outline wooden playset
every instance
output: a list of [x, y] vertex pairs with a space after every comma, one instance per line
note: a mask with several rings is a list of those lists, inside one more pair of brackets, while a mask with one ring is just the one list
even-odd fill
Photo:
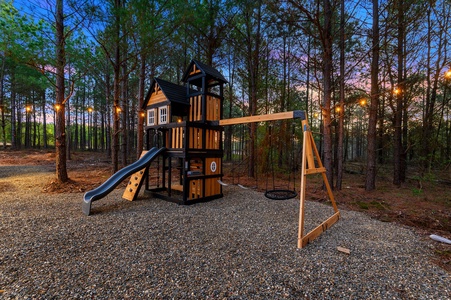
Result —
[[[300, 201], [298, 247], [302, 248], [339, 220], [340, 215], [326, 176], [326, 170], [323, 166], [304, 112], [294, 111], [222, 120], [223, 95], [224, 85], [227, 81], [217, 70], [193, 59], [182, 78], [184, 87], [158, 78], [153, 79], [142, 109], [146, 111], [147, 116], [145, 129], [147, 149], [153, 153], [146, 154], [132, 166], [119, 171], [113, 183], [107, 184], [85, 194], [84, 212], [89, 215], [91, 202], [102, 197], [125, 176], [133, 174], [122, 197], [129, 200], [135, 200], [140, 188], [145, 182], [146, 190], [156, 197], [182, 204], [189, 204], [206, 201], [223, 197], [222, 188], [223, 127], [229, 125], [289, 119], [301, 119], [304, 133], [300, 193]], [[334, 210], [333, 215], [307, 234], [304, 233], [305, 199], [306, 179], [309, 174], [321, 174]], [[141, 167], [137, 173], [137, 167]]]
[[222, 158], [223, 154], [222, 135], [222, 127], [216, 123], [222, 118], [223, 86], [227, 81], [216, 69], [192, 60], [182, 79], [186, 86], [177, 85], [160, 79], [153, 79], [143, 107], [147, 114], [146, 128], [147, 147], [163, 147], [167, 148], [158, 164], [157, 171], [151, 173], [146, 183], [146, 189], [151, 192], [157, 197], [181, 204], [190, 204], [222, 197], [222, 187], [218, 181], [222, 176]]

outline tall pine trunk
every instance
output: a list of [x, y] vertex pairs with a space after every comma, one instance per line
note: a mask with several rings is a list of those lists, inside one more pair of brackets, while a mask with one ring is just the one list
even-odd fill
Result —
[[11, 70], [10, 75], [11, 79], [11, 148], [14, 149], [18, 149], [19, 144], [17, 140], [17, 120], [16, 116], [17, 106], [16, 96], [15, 79], [15, 68], [14, 66]]
[[6, 126], [5, 115], [4, 94], [4, 79], [5, 61], [5, 57], [1, 58], [2, 62], [0, 69], [0, 104], [1, 124], [1, 129], [3, 142], [2, 142], [4, 150], [6, 147]]
[[143, 53], [141, 56], [141, 62], [139, 76], [139, 80], [138, 103], [138, 111], [137, 138], [137, 142], [136, 157], [139, 158], [143, 149], [144, 141], [143, 143], [144, 133], [144, 112], [142, 111], [142, 107], [144, 103], [145, 91], [145, 85], [146, 57]]
[[365, 188], [368, 191], [374, 190], [376, 186], [376, 171], [377, 149], [377, 116], [379, 101], [379, 86], [378, 82], [379, 64], [379, 13], [378, 0], [373, 0], [373, 16], [372, 39], [372, 50], [371, 73], [371, 96], [369, 112], [369, 118], [367, 140], [367, 168]]
[[[248, 62], [249, 84], [249, 114], [252, 116], [257, 113], [258, 87], [260, 57], [261, 35], [261, 6], [257, 5], [256, 26], [256, 31], [253, 35], [252, 30], [253, 30], [250, 19], [248, 22], [247, 27], [248, 51]], [[249, 123], [250, 129], [249, 149], [248, 176], [253, 178], [255, 175], [256, 149], [257, 137], [257, 123]]]
[[120, 107], [120, 65], [121, 67], [120, 60], [120, 10], [121, 4], [120, 0], [115, 0], [115, 50], [113, 68], [114, 72], [113, 87], [113, 109], [112, 113], [113, 117], [113, 129], [111, 141], [111, 153], [113, 168], [113, 173], [119, 170], [119, 145], [120, 123], [119, 125], [121, 108]]
[[129, 133], [128, 128], [128, 124], [129, 110], [127, 89], [128, 87], [128, 81], [126, 73], [127, 73], [127, 65], [125, 61], [122, 65], [121, 70], [122, 75], [120, 80], [121, 80], [121, 122], [120, 126], [121, 126], [120, 134], [121, 152], [121, 156], [122, 167], [126, 167], [128, 163], [129, 145], [129, 140], [128, 135]]
[[48, 144], [47, 127], [47, 119], [45, 111], [46, 99], [46, 95], [45, 90], [42, 90], [42, 104], [42, 110], [43, 128], [43, 146], [46, 150], [48, 148]]
[[397, 28], [397, 58], [398, 62], [397, 71], [397, 83], [398, 81], [396, 97], [396, 105], [394, 115], [394, 157], [393, 161], [394, 165], [393, 182], [397, 186], [401, 185], [403, 176], [402, 174], [403, 170], [403, 164], [402, 160], [404, 156], [402, 136], [403, 99], [405, 92], [403, 74], [404, 76], [404, 25], [405, 27], [404, 20], [403, 0], [398, 0], [397, 4], [398, 6], [398, 14], [397, 19], [398, 23]]
[[337, 174], [336, 189], [341, 191], [342, 187], [343, 171], [344, 151], [343, 147], [344, 129], [344, 119], [345, 107], [344, 103], [345, 97], [345, 90], [344, 92], [345, 84], [345, 29], [345, 7], [344, 0], [341, 0], [341, 4], [340, 21], [340, 104], [341, 110], [339, 111], [338, 130], [337, 157]]
[[66, 164], [66, 151], [65, 116], [65, 107], [64, 103], [65, 97], [65, 80], [64, 76], [65, 58], [65, 44], [64, 27], [63, 4], [63, 0], [57, 0], [56, 5], [56, 57], [56, 104], [55, 136], [56, 150], [56, 179], [60, 182], [67, 182], [68, 178]]
[[323, 80], [324, 90], [323, 107], [324, 143], [323, 153], [324, 157], [323, 160], [326, 171], [327, 178], [331, 186], [333, 186], [333, 173], [332, 150], [331, 116], [331, 107], [332, 85], [332, 67], [333, 69], [332, 60], [333, 59], [332, 46], [333, 41], [332, 34], [332, 13], [330, 0], [324, 0], [324, 28], [323, 49]]

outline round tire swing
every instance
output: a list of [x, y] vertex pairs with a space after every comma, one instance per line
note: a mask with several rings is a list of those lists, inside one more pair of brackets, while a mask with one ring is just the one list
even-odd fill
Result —
[[[294, 182], [292, 191], [290, 188], [291, 176], [291, 172], [289, 177], [287, 189], [275, 189], [275, 176], [273, 156], [272, 141], [272, 123], [269, 126], [269, 147], [268, 160], [270, 164], [272, 176], [272, 183], [273, 189], [268, 190], [268, 178], [266, 182], [266, 186], [265, 197], [272, 200], [286, 200], [291, 199], [297, 197], [298, 194], [295, 189], [295, 177], [293, 174], [293, 180]], [[292, 155], [291, 160], [292, 164], [289, 166], [291, 170], [293, 170], [294, 154], [294, 143], [295, 127], [293, 123], [292, 134]]]
[[296, 191], [292, 190], [279, 189], [275, 189], [273, 190], [269, 190], [265, 192], [265, 197], [272, 200], [286, 200], [294, 198], [298, 195]]

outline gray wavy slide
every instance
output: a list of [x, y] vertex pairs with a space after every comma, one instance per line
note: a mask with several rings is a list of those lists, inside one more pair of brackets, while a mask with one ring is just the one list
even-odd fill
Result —
[[91, 211], [91, 203], [102, 198], [109, 194], [112, 191], [126, 178], [144, 168], [147, 168], [154, 159], [166, 149], [164, 148], [158, 148], [154, 147], [144, 154], [140, 159], [126, 167], [118, 171], [114, 174], [101, 185], [93, 190], [86, 192], [84, 196], [84, 200], [82, 206], [82, 210], [85, 215], [90, 215]]

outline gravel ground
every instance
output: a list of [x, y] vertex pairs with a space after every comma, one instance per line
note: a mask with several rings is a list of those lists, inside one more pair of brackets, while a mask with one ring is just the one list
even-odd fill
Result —
[[[431, 241], [420, 237], [411, 229], [371, 219], [360, 213], [341, 210], [342, 219], [304, 249], [297, 249], [298, 200], [270, 201], [260, 193], [235, 187], [224, 187], [225, 198], [186, 207], [156, 199], [146, 199], [143, 195], [135, 202], [120, 200], [123, 190], [116, 190], [105, 198], [93, 203], [92, 216], [83, 216], [81, 209], [83, 193], [61, 194], [42, 194], [38, 182], [50, 179], [53, 174], [39, 171], [38, 167], [0, 167], [1, 211], [0, 237], [0, 299], [211, 299], [413, 299], [451, 299], [451, 279], [449, 274], [430, 262]], [[309, 201], [306, 206], [306, 228], [310, 230], [333, 213], [329, 206]], [[338, 246], [350, 249], [349, 255], [336, 250]]]

